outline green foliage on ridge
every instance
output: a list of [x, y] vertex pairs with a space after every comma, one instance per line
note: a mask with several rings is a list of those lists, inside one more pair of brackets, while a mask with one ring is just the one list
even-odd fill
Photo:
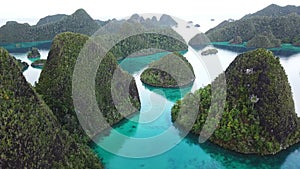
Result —
[[17, 61], [17, 65], [21, 68], [22, 72], [23, 72], [28, 69], [29, 66], [28, 63], [24, 62], [19, 59]]
[[92, 35], [95, 31], [99, 29], [100, 27], [83, 9], [79, 9], [71, 15], [62, 17], [63, 18], [55, 20], [52, 22], [47, 22], [47, 24], [40, 24], [32, 26], [25, 24], [20, 24], [16, 22], [9, 22], [5, 25], [0, 28], [0, 42], [4, 43], [19, 42], [29, 42], [38, 41], [51, 40], [58, 34], [64, 32], [72, 32], [84, 34], [88, 35]]
[[40, 19], [36, 25], [38, 25], [38, 26], [47, 24], [54, 23], [58, 21], [59, 21], [65, 17], [67, 17], [67, 15], [63, 14], [57, 14], [55, 15], [46, 16], [46, 17]]
[[263, 32], [263, 34], [255, 35], [252, 39], [248, 41], [246, 46], [248, 47], [261, 48], [268, 48], [281, 47], [281, 41], [274, 36], [271, 32]]
[[[264, 49], [257, 49], [257, 50], [245, 53], [238, 56], [230, 65], [225, 72], [227, 87], [226, 101], [224, 110], [221, 120], [217, 126], [210, 126], [217, 128], [209, 140], [225, 148], [239, 152], [249, 154], [274, 154], [300, 141], [299, 138], [299, 120], [296, 115], [290, 86], [285, 72], [278, 59], [270, 52]], [[195, 101], [200, 104], [197, 119], [191, 131], [192, 133], [199, 134], [208, 116], [211, 112], [210, 108], [212, 99], [211, 92], [213, 85], [216, 94], [215, 98], [222, 98], [219, 91], [222, 87], [219, 76], [212, 84], [200, 89], [193, 94], [187, 95], [182, 101], [178, 101], [172, 109], [172, 120], [174, 121], [179, 117], [183, 117], [181, 121], [177, 121], [180, 127], [184, 128], [185, 124], [189, 118], [189, 112]], [[213, 117], [212, 121], [218, 117]]]
[[37, 60], [31, 63], [31, 66], [35, 68], [41, 68], [42, 69], [47, 60], [45, 59], [40, 59], [38, 60]]
[[[47, 61], [40, 76], [39, 82], [36, 87], [37, 92], [42, 95], [42, 97], [64, 127], [78, 138], [78, 141], [82, 141], [85, 142], [89, 140], [81, 128], [77, 118], [73, 103], [72, 94], [72, 78], [75, 65], [79, 54], [88, 39], [88, 36], [68, 32], [57, 35], [53, 42]], [[108, 53], [102, 61], [98, 68], [95, 83], [95, 92], [100, 110], [105, 113], [106, 120], [111, 125], [123, 119], [114, 106], [111, 93], [111, 80], [116, 70], [120, 70], [121, 71], [121, 79], [131, 79], [130, 92], [130, 100], [138, 110], [140, 106], [138, 92], [133, 77], [124, 72], [119, 69], [115, 56], [110, 53]], [[125, 91], [126, 87], [122, 85], [117, 89]], [[102, 130], [108, 127], [103, 124], [101, 127]], [[118, 97], [123, 97], [122, 93], [118, 93]], [[125, 114], [130, 114], [135, 112], [122, 112]], [[128, 100], [122, 100], [121, 103], [122, 103]], [[88, 62], [85, 66], [89, 67]], [[84, 86], [88, 88], [92, 86]]]
[[30, 58], [39, 58], [41, 56], [39, 50], [38, 49], [33, 47], [33, 49], [32, 47], [28, 53], [27, 52], [27, 56], [30, 60]]
[[159, 49], [164, 50], [172, 52], [177, 51], [187, 50], [188, 46], [183, 42], [170, 36], [160, 34], [156, 33], [144, 33], [137, 35], [131, 36], [121, 41], [110, 50], [112, 53], [118, 60], [130, 55], [131, 54], [137, 51], [139, 51], [143, 49], [150, 49], [148, 48]]
[[[292, 44], [300, 40], [300, 29], [299, 31], [300, 24], [300, 8], [287, 6], [288, 7], [281, 7], [274, 5], [272, 5], [259, 12], [252, 15], [248, 15], [241, 19], [233, 22], [226, 21], [215, 27], [205, 33], [212, 42], [222, 42], [229, 41], [235, 37], [240, 36], [245, 43], [249, 41], [256, 36], [263, 35], [266, 31], [271, 33], [278, 39], [283, 43], [290, 43]], [[272, 48], [278, 46], [277, 43], [275, 45], [271, 45]], [[258, 47], [263, 47], [262, 45]]]
[[162, 58], [161, 59], [150, 64], [148, 68], [142, 73], [140, 78], [142, 82], [152, 86], [159, 87], [172, 88], [185, 86], [191, 84], [195, 79], [195, 77], [193, 69], [189, 62], [187, 61], [185, 57], [180, 54], [176, 52], [173, 53], [168, 55]]
[[79, 144], [71, 137], [67, 131], [63, 130], [60, 124], [48, 106], [43, 102], [23, 76], [21, 70], [17, 65], [17, 61], [11, 56], [4, 49], [0, 48], [0, 124], [1, 128], [0, 137], [0, 168], [96, 168], [103, 168], [97, 158], [92, 152], [87, 145]]
[[282, 7], [278, 5], [274, 4], [272, 4], [259, 11], [254, 13], [255, 14], [250, 14], [243, 17], [242, 19], [245, 19], [258, 16], [264, 16], [273, 17], [286, 16], [290, 14], [295, 13], [299, 15], [300, 15], [300, 6], [296, 7], [298, 6], [289, 5]]

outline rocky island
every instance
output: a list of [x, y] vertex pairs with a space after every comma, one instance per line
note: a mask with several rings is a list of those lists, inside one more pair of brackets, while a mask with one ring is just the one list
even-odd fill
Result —
[[253, 48], [274, 48], [287, 43], [292, 44], [296, 44], [300, 37], [298, 29], [300, 25], [300, 7], [290, 5], [283, 7], [273, 4], [255, 13], [249, 14], [245, 16], [239, 20], [233, 21], [225, 21], [213, 28], [209, 30], [205, 33], [211, 42], [230, 42], [230, 44], [240, 44], [243, 42], [248, 42], [246, 47]]
[[[36, 89], [39, 94], [41, 94], [46, 103], [63, 126], [67, 128], [69, 132], [76, 135], [77, 141], [86, 143], [90, 139], [82, 129], [79, 123], [74, 107], [72, 93], [72, 78], [75, 65], [79, 54], [84, 45], [87, 41], [89, 37], [81, 34], [68, 32], [57, 35], [54, 39], [47, 61], [40, 76], [39, 81], [36, 85]], [[95, 93], [99, 109], [105, 113], [106, 120], [111, 126], [123, 119], [125, 115], [127, 116], [136, 112], [123, 111], [121, 115], [117, 110], [114, 104], [111, 92], [112, 92], [111, 81], [113, 76], [113, 72], [119, 71], [121, 80], [127, 79], [131, 82], [129, 86], [130, 92], [130, 101], [139, 111], [140, 104], [138, 91], [133, 77], [127, 73], [121, 70], [114, 55], [110, 53], [108, 53], [103, 60], [98, 69], [95, 81], [96, 85]], [[118, 83], [118, 89], [124, 92], [127, 86], [122, 83]], [[98, 133], [107, 127], [102, 121], [97, 124], [103, 124], [99, 129]], [[117, 99], [122, 98], [124, 93], [119, 93]], [[126, 100], [121, 99], [120, 103], [125, 104]], [[54, 72], [56, 76], [53, 76]], [[98, 134], [97, 132], [92, 134]]]
[[17, 59], [17, 65], [21, 68], [22, 72], [23, 72], [28, 69], [29, 66], [28, 63], [25, 62], [20, 60], [21, 59]]
[[186, 86], [192, 83], [195, 79], [195, 77], [193, 69], [189, 62], [187, 61], [185, 57], [180, 54], [176, 52], [173, 53], [168, 55], [164, 57], [159, 60], [152, 63], [149, 66], [141, 75], [141, 80], [142, 82], [151, 86], [169, 88], [174, 88]]
[[207, 36], [203, 33], [200, 33], [196, 35], [191, 39], [190, 40], [188, 43], [191, 47], [197, 50], [199, 50], [205, 47], [210, 44], [210, 41]]
[[47, 60], [45, 59], [39, 59], [41, 60], [37, 60], [32, 63], [31, 62], [31, 66], [35, 68], [39, 68], [42, 69]]
[[0, 153], [1, 157], [0, 162], [0, 168], [77, 168], [92, 168], [99, 169], [103, 168], [97, 157], [93, 153], [87, 145], [76, 142], [69, 132], [63, 128], [54, 114], [26, 80], [17, 64], [17, 61], [5, 50], [0, 47], [0, 79], [1, 83], [0, 96], [0, 113], [1, 111], [0, 122], [1, 129], [0, 136], [1, 140], [0, 145]]
[[[274, 154], [300, 141], [299, 136], [300, 129], [299, 124], [299, 119], [295, 113], [294, 102], [292, 96], [291, 88], [284, 70], [280, 63], [279, 59], [270, 52], [265, 49], [258, 49], [240, 55], [232, 62], [225, 72], [227, 87], [226, 89], [227, 93], [224, 111], [222, 117], [213, 134], [209, 139], [212, 142], [219, 145], [224, 148], [245, 154], [258, 154], [263, 155], [270, 154]], [[182, 117], [177, 121], [179, 129], [185, 129], [186, 123], [185, 119], [189, 119], [189, 111], [193, 105], [193, 101], [198, 101], [200, 105], [198, 110], [198, 116], [191, 132], [195, 134], [199, 134], [209, 114], [209, 110], [211, 99], [211, 90], [213, 85], [215, 90], [219, 90], [223, 86], [219, 84], [219, 76], [212, 84], [200, 89], [193, 94], [189, 94], [182, 100], [177, 102], [172, 109], [172, 120], [175, 121], [178, 117]]]
[[27, 58], [32, 59], [40, 58], [41, 54], [40, 56], [40, 53], [38, 49], [33, 47], [34, 48], [31, 48], [29, 52], [27, 54]]
[[62, 15], [48, 16], [44, 18], [40, 19], [37, 25], [30, 26], [29, 24], [22, 24], [15, 22], [8, 22], [4, 25], [0, 27], [0, 42], [5, 43], [28, 42], [51, 40], [58, 34], [69, 31], [72, 32], [84, 34], [88, 35], [92, 35], [94, 32], [100, 28], [96, 21], [92, 19], [86, 11], [82, 9], [77, 9], [73, 14], [69, 15]]
[[202, 53], [201, 51], [201, 55], [205, 56], [209, 55], [213, 55], [218, 53], [218, 50], [216, 49], [206, 49], [208, 50], [204, 50]]

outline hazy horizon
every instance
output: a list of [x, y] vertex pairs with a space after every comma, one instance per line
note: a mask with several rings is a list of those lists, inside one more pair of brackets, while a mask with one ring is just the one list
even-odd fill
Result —
[[[100, 2], [96, 0], [90, 0], [89, 3], [79, 0], [75, 0], [70, 3], [70, 1], [46, 0], [42, 2], [33, 0], [22, 1], [12, 0], [5, 2], [6, 8], [0, 11], [0, 26], [2, 26], [8, 21], [16, 21], [20, 23], [28, 23], [31, 25], [35, 25], [39, 19], [50, 15], [61, 14], [65, 14], [70, 15], [80, 8], [84, 9], [94, 19], [106, 20], [115, 18], [120, 19], [131, 16], [132, 14], [155, 13], [163, 13], [183, 19], [187, 21], [192, 21], [201, 25], [200, 30], [204, 32], [217, 25], [221, 22], [228, 19], [232, 19], [236, 20], [250, 13], [254, 13], [272, 4], [276, 4], [282, 6], [291, 5], [300, 6], [300, 1], [296, 2], [291, 0], [287, 0], [283, 2], [278, 0], [271, 0], [261, 1], [257, 0], [249, 1], [237, 1], [233, 0], [223, 1], [212, 0], [201, 3], [201, 1], [195, 3], [191, 0], [187, 0], [179, 2], [167, 0], [161, 2], [157, 0], [150, 1], [142, 0], [137, 1], [135, 0], [126, 2], [117, 0], [112, 0], [104, 2]], [[29, 6], [36, 8], [33, 10], [29, 10]], [[211, 19], [216, 19], [212, 23]]]

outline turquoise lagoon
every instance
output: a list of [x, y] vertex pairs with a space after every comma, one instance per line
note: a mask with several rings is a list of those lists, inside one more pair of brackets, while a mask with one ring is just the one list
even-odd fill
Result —
[[[204, 57], [211, 57], [209, 56], [197, 56], [191, 49], [183, 55], [189, 60], [193, 67], [196, 75], [196, 79], [193, 85], [180, 89], [172, 89], [156, 88], [142, 84], [139, 78], [142, 71], [146, 68], [149, 63], [166, 55], [168, 53], [160, 53], [141, 57], [127, 58], [119, 62], [120, 66], [134, 76], [136, 81], [140, 96], [142, 105], [140, 113], [134, 115], [129, 118], [122, 121], [113, 127], [114, 128], [99, 135], [96, 143], [90, 144], [93, 150], [104, 164], [106, 169], [122, 169], [126, 168], [131, 169], [194, 169], [205, 168], [209, 169], [230, 168], [246, 169], [259, 168], [274, 169], [272, 168], [293, 169], [300, 169], [300, 144], [296, 145], [273, 156], [266, 156], [244, 155], [226, 150], [208, 142], [201, 144], [198, 143], [198, 138], [193, 135], [188, 135], [181, 140], [177, 145], [163, 153], [151, 157], [137, 158], [133, 158], [123, 157], [105, 150], [100, 145], [107, 142], [117, 152], [126, 152], [130, 155], [133, 151], [152, 151], [160, 147], [159, 143], [143, 147], [136, 145], [129, 144], [124, 140], [119, 140], [115, 139], [118, 133], [135, 138], [148, 138], [157, 136], [163, 133], [168, 129], [172, 129], [173, 133], [167, 141], [171, 141], [180, 138], [180, 131], [174, 127], [171, 121], [171, 108], [177, 100], [182, 98], [186, 94], [210, 83], [211, 81], [205, 70], [204, 66], [199, 63], [199, 58]], [[293, 91], [297, 114], [300, 115], [300, 58], [300, 54], [296, 54], [289, 57], [282, 57], [281, 62], [287, 73]], [[239, 53], [219, 49], [218, 56], [224, 71], [233, 60]], [[30, 67], [24, 74], [27, 80], [32, 84], [37, 81], [41, 70]], [[25, 53], [20, 54], [12, 53], [16, 58], [31, 63], [27, 58]], [[47, 51], [41, 51], [42, 58], [47, 58]]]
[[[23, 74], [25, 77], [27, 81], [33, 85], [36, 83], [34, 82], [38, 82], [38, 79], [42, 70], [42, 69], [37, 68], [33, 68], [31, 65], [31, 63], [35, 60], [33, 59], [28, 59], [27, 57], [27, 53], [10, 53], [17, 59], [19, 59], [29, 64], [29, 66], [27, 70], [23, 72]], [[39, 51], [41, 55], [40, 59], [47, 59], [48, 54], [49, 50], [45, 50], [45, 49], [43, 50], [39, 50]]]

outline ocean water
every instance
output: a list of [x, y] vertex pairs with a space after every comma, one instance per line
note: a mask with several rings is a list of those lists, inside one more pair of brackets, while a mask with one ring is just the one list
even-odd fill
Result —
[[[35, 68], [31, 67], [31, 63], [35, 60], [29, 59], [27, 57], [27, 53], [12, 53], [10, 54], [16, 58], [16, 59], [20, 59], [20, 60], [25, 62], [29, 64], [29, 65], [28, 69], [23, 72], [23, 74], [28, 82], [33, 85], [36, 83], [34, 82], [38, 82], [39, 77], [42, 70], [43, 69]], [[39, 51], [41, 55], [40, 59], [47, 59], [49, 50], [39, 50]]]
[[[145, 85], [139, 80], [139, 76], [149, 63], [159, 59], [169, 53], [166, 52], [141, 57], [127, 58], [119, 62], [120, 66], [135, 77], [141, 100], [142, 107], [140, 113], [130, 117], [113, 126], [113, 130], [107, 131], [99, 135], [96, 142], [90, 146], [104, 164], [106, 169], [121, 169], [125, 168], [136, 169], [194, 169], [205, 168], [209, 169], [220, 168], [234, 168], [243, 169], [262, 168], [271, 169], [275, 168], [290, 169], [300, 169], [300, 144], [296, 145], [273, 156], [266, 156], [244, 155], [226, 150], [208, 142], [201, 144], [198, 143], [198, 138], [192, 134], [182, 138], [182, 133], [176, 129], [171, 121], [171, 108], [177, 100], [182, 98], [188, 92], [193, 91], [210, 83], [212, 78], [207, 73], [205, 66], [215, 66], [213, 65], [203, 65], [202, 59], [206, 57], [217, 57], [220, 61], [222, 69], [225, 70], [238, 54], [230, 51], [219, 49], [219, 53], [215, 56], [202, 56], [196, 55], [191, 49], [183, 54], [189, 61], [193, 67], [196, 75], [196, 80], [193, 84], [182, 89], [171, 89], [157, 88]], [[288, 75], [289, 81], [292, 87], [293, 94], [298, 115], [300, 115], [300, 66], [300, 53], [289, 57], [282, 57], [280, 60]], [[128, 138], [144, 139], [154, 138], [165, 134], [167, 130], [170, 131], [168, 137], [161, 142], [150, 142], [146, 145], [142, 144], [132, 144]], [[33, 85], [38, 79], [42, 69], [30, 67], [23, 73], [29, 83]], [[27, 59], [26, 53], [12, 53], [16, 58], [26, 62], [30, 65], [33, 61]], [[42, 59], [47, 59], [48, 50], [40, 51]], [[104, 144], [111, 146], [109, 151], [100, 146]], [[127, 139], [118, 139], [120, 134], [128, 137]], [[109, 152], [113, 150], [114, 153]], [[162, 143], [168, 143], [167, 145]]]
[[[113, 127], [113, 129], [105, 133], [105, 135], [99, 135], [96, 142], [92, 147], [107, 169], [119, 169], [123, 168], [138, 169], [194, 169], [205, 168], [209, 169], [216, 168], [236, 168], [251, 169], [255, 168], [259, 169], [264, 168], [269, 169], [280, 168], [293, 169], [300, 168], [300, 144], [296, 145], [274, 156], [268, 156], [244, 155], [226, 150], [208, 142], [201, 144], [198, 143], [198, 138], [192, 134], [185, 137], [181, 137], [180, 131], [176, 129], [171, 121], [171, 108], [177, 100], [181, 98], [188, 92], [210, 83], [211, 79], [209, 75], [205, 75], [205, 69], [201, 64], [201, 60], [198, 64], [199, 57], [212, 57], [210, 56], [198, 56], [190, 50], [183, 55], [189, 60], [192, 65], [197, 76], [194, 84], [182, 89], [173, 89], [157, 88], [145, 85], [139, 80], [139, 76], [151, 61], [156, 60], [165, 55], [161, 53], [144, 57], [128, 58], [119, 63], [122, 68], [132, 74], [135, 78], [140, 95], [142, 107], [140, 113], [121, 122]], [[289, 79], [295, 93], [300, 86], [300, 77], [296, 76], [300, 71], [296, 64], [300, 62], [300, 55], [296, 55], [291, 57], [281, 59], [281, 62], [288, 74]], [[218, 57], [221, 64], [224, 71], [237, 55], [237, 53], [219, 49]], [[146, 140], [154, 137], [158, 137], [171, 130], [173, 133], [163, 142], [150, 142], [146, 145], [142, 144], [132, 144], [130, 139], [142, 138]], [[171, 144], [176, 141], [179, 141], [170, 148], [159, 154], [156, 154], [167, 142]], [[129, 137], [125, 139], [118, 139], [119, 133]], [[109, 144], [112, 148], [108, 150], [102, 147], [100, 146]], [[299, 101], [298, 95], [293, 97]], [[154, 156], [142, 156], [151, 154], [152, 152]]]

